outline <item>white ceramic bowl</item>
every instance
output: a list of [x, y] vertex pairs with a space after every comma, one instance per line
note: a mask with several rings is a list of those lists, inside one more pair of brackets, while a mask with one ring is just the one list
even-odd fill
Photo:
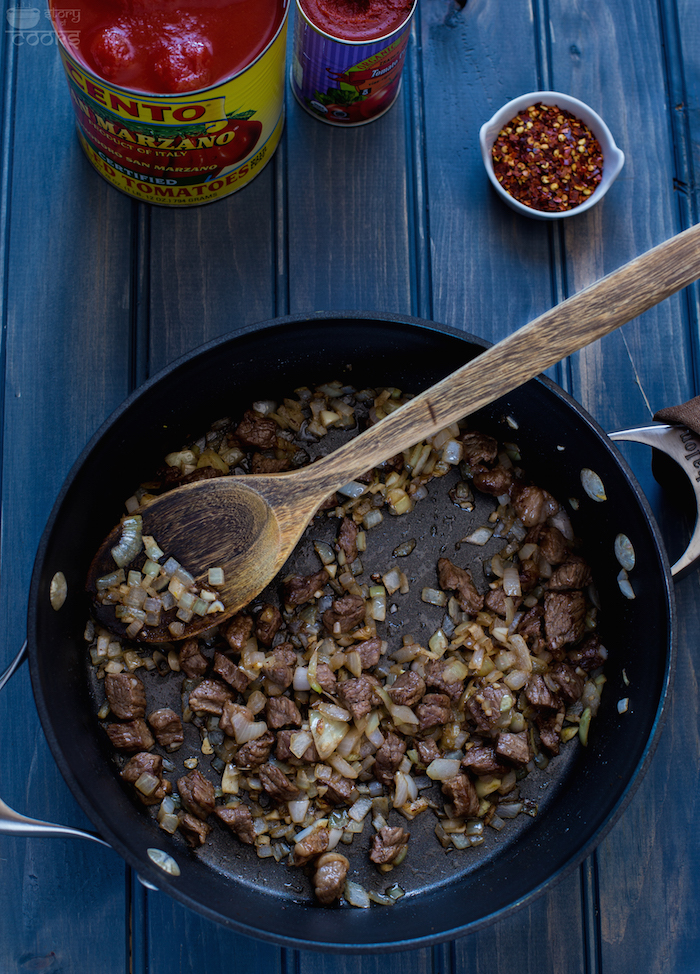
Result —
[[[499, 195], [512, 209], [531, 218], [543, 220], [555, 220], [583, 213], [601, 200], [619, 173], [624, 163], [624, 154], [616, 145], [608, 127], [596, 112], [576, 98], [559, 92], [541, 91], [524, 94], [508, 102], [488, 121], [482, 125], [479, 135], [481, 153], [488, 177]], [[538, 210], [520, 203], [503, 188], [495, 176], [492, 158], [492, 146], [501, 129], [521, 110], [538, 103], [557, 106], [569, 112], [587, 125], [600, 144], [603, 155], [603, 172], [601, 180], [593, 193], [584, 203], [567, 210], [552, 212]]]

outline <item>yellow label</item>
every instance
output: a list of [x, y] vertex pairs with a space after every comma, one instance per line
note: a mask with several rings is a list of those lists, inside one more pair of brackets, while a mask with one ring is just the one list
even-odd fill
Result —
[[244, 186], [264, 167], [278, 145], [284, 122], [284, 75], [287, 15], [271, 44], [249, 67], [230, 80], [199, 93], [169, 96], [130, 92], [100, 80], [80, 65], [61, 45], [61, 55], [77, 120], [81, 145], [96, 170], [119, 189], [140, 200], [163, 205], [197, 205], [226, 196]]

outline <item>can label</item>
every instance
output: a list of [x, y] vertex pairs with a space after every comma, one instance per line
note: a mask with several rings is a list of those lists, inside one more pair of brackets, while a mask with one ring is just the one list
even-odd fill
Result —
[[292, 90], [296, 98], [305, 109], [327, 123], [342, 126], [365, 124], [385, 113], [393, 104], [399, 92], [411, 25], [412, 14], [401, 26], [385, 37], [370, 41], [352, 42], [333, 38], [309, 21], [297, 2], [292, 63], [290, 77]]
[[170, 206], [200, 205], [226, 196], [245, 186], [267, 164], [279, 142], [284, 124], [284, 77], [287, 19], [287, 10], [275, 38], [250, 66], [229, 80], [205, 90], [184, 95], [154, 95], [128, 91], [105, 82], [77, 62], [60, 43], [60, 51], [76, 116], [79, 138], [86, 155], [98, 172], [117, 188], [141, 201]]

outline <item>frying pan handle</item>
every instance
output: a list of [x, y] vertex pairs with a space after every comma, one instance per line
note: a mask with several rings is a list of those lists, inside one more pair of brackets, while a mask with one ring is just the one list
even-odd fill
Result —
[[[94, 834], [65, 826], [40, 821], [23, 816], [16, 812], [0, 799], [0, 834], [29, 837], [72, 837], [88, 839], [110, 848], [109, 844]], [[27, 645], [26, 640], [19, 653], [0, 677], [0, 691], [27, 658]]]
[[627, 440], [643, 443], [662, 452], [675, 461], [687, 475], [693, 489], [698, 514], [690, 541], [684, 553], [672, 567], [671, 572], [674, 577], [680, 579], [690, 572], [700, 558], [700, 438], [695, 433], [683, 426], [656, 423], [652, 425], [617, 431], [608, 434], [611, 440]]

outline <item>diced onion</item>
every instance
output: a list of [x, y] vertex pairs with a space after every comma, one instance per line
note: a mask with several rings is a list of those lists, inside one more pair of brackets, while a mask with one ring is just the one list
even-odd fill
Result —
[[437, 758], [430, 763], [426, 770], [426, 774], [434, 781], [443, 781], [455, 776], [459, 773], [460, 765], [460, 760], [456, 759], [451, 759]]
[[478, 528], [471, 534], [462, 539], [465, 542], [478, 546], [484, 546], [489, 541], [493, 534], [494, 529], [486, 526], [483, 526]]
[[521, 586], [517, 566], [510, 561], [505, 567], [503, 577], [503, 589], [506, 595], [510, 597], [522, 597]]
[[321, 760], [325, 760], [330, 756], [347, 733], [349, 729], [348, 723], [328, 717], [318, 710], [311, 710], [309, 714], [309, 725], [317, 751]]
[[371, 904], [367, 891], [359, 884], [350, 880], [346, 880], [343, 894], [345, 899], [351, 906], [363, 909], [369, 909]]
[[138, 515], [133, 515], [123, 519], [120, 541], [111, 551], [112, 556], [118, 567], [126, 567], [138, 554], [142, 548], [142, 517]]

